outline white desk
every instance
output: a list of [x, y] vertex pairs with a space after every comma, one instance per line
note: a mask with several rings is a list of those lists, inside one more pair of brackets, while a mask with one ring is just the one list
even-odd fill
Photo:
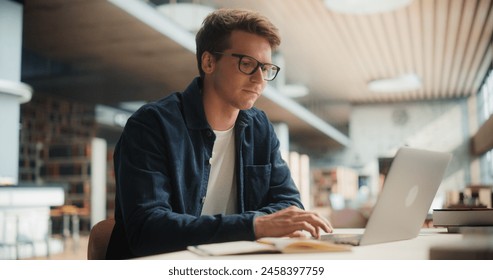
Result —
[[[422, 230], [418, 237], [410, 240], [399, 241], [365, 246], [354, 246], [350, 252], [309, 253], [305, 254], [256, 254], [216, 257], [202, 257], [188, 251], [182, 251], [145, 257], [139, 259], [152, 260], [202, 260], [206, 259], [215, 260], [221, 259], [236, 260], [292, 260], [296, 259], [311, 260], [329, 259], [340, 260], [423, 260], [429, 259], [429, 251], [432, 246], [446, 246], [450, 244], [458, 244], [462, 242], [462, 235], [447, 233], [446, 229], [442, 228], [428, 228]], [[362, 233], [364, 229], [335, 229], [334, 233]]]

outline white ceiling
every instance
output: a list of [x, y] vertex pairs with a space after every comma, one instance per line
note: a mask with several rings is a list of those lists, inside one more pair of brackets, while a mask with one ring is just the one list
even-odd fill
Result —
[[[462, 98], [476, 92], [492, 60], [493, 0], [415, 0], [408, 6], [392, 12], [372, 15], [357, 15], [341, 14], [329, 11], [321, 0], [207, 0], [195, 2], [216, 8], [223, 7], [245, 8], [259, 11], [269, 17], [280, 30], [282, 37], [280, 51], [286, 63], [282, 70], [288, 83], [307, 85], [310, 95], [296, 100], [333, 127], [346, 133], [351, 106], [355, 104]], [[25, 4], [24, 27], [24, 45], [27, 50], [24, 80], [34, 86], [36, 92], [61, 95], [79, 100], [112, 105], [124, 101], [156, 99], [173, 91], [182, 90], [197, 73], [194, 53], [107, 1], [101, 0], [26, 0]], [[296, 113], [286, 111], [272, 99], [262, 98], [257, 105], [268, 113], [274, 121], [288, 122], [294, 140], [311, 139], [312, 145], [340, 145], [299, 118]], [[415, 72], [423, 82], [423, 89], [405, 92], [375, 93], [367, 89], [367, 82]]]

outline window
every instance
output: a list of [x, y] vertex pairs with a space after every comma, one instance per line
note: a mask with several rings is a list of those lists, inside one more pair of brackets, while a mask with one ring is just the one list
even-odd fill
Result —
[[493, 112], [493, 73], [492, 75], [493, 70], [490, 70], [488, 73], [483, 85], [481, 87], [479, 92], [479, 96], [480, 118], [480, 122], [482, 123], [488, 119], [489, 117]]

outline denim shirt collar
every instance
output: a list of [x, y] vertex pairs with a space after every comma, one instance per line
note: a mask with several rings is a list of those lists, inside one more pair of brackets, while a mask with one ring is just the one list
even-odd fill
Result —
[[202, 91], [202, 87], [203, 85], [201, 77], [196, 77], [190, 84], [182, 94], [183, 100], [183, 109], [185, 120], [189, 129], [210, 129], [210, 125], [208, 123], [206, 118], [203, 104]]

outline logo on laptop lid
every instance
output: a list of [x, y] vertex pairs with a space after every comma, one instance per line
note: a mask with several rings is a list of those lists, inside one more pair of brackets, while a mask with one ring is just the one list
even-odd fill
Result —
[[419, 189], [419, 187], [418, 185], [414, 185], [410, 190], [407, 195], [406, 199], [405, 200], [405, 205], [406, 207], [410, 207], [413, 204], [417, 197]]

